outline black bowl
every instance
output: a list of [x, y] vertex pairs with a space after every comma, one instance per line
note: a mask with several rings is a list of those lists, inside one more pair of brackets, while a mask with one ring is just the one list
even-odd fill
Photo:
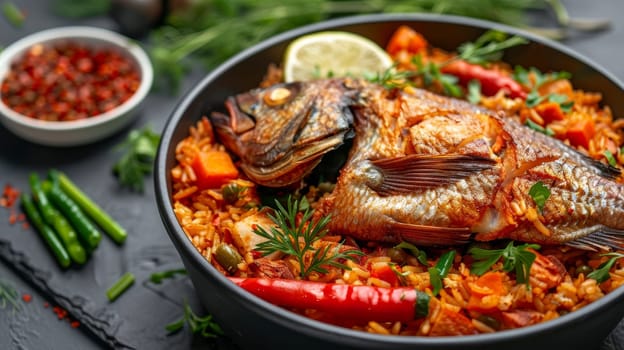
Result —
[[181, 256], [203, 304], [215, 317], [235, 343], [244, 348], [288, 349], [296, 346], [300, 349], [318, 349], [322, 347], [333, 349], [357, 348], [362, 349], [496, 349], [570, 348], [579, 349], [597, 348], [624, 315], [624, 288], [620, 288], [592, 304], [554, 320], [525, 328], [471, 336], [429, 338], [423, 337], [382, 336], [333, 326], [312, 320], [273, 305], [252, 295], [231, 283], [200, 255], [183, 231], [173, 212], [170, 170], [175, 164], [175, 145], [188, 134], [189, 127], [212, 110], [221, 109], [226, 96], [257, 87], [270, 63], [280, 63], [285, 48], [292, 39], [308, 33], [325, 30], [343, 30], [362, 34], [383, 45], [399, 25], [406, 24], [423, 34], [433, 46], [453, 50], [461, 43], [473, 40], [486, 30], [493, 28], [530, 39], [530, 44], [507, 50], [504, 60], [514, 65], [534, 66], [543, 71], [563, 70], [571, 73], [574, 86], [588, 91], [600, 91], [606, 104], [610, 105], [615, 115], [624, 115], [624, 89], [622, 83], [589, 60], [559, 44], [510, 27], [488, 22], [458, 17], [414, 14], [360, 16], [338, 19], [304, 27], [278, 35], [238, 54], [214, 70], [183, 98], [170, 117], [163, 133], [156, 164], [156, 191], [159, 211], [170, 237]]

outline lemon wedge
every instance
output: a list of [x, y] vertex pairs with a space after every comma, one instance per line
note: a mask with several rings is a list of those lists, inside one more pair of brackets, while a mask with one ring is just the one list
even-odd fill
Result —
[[372, 41], [362, 36], [347, 32], [333, 31], [324, 31], [299, 37], [290, 43], [286, 50], [284, 58], [284, 78], [286, 82], [311, 80], [321, 78], [348, 76], [360, 77], [367, 73], [373, 73], [382, 72], [392, 66], [393, 62], [391, 58], [382, 48]]

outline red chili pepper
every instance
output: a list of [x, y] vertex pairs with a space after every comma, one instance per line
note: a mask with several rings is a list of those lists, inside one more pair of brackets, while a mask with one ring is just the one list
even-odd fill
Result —
[[346, 318], [364, 320], [408, 322], [417, 318], [427, 316], [430, 298], [428, 294], [409, 287], [389, 288], [325, 283], [295, 280], [256, 278], [229, 278], [236, 284], [247, 291], [269, 302], [283, 307], [303, 309], [313, 309]]
[[466, 86], [472, 80], [478, 80], [481, 85], [481, 91], [483, 95], [490, 96], [494, 95], [503, 89], [507, 95], [512, 98], [517, 98], [526, 99], [527, 95], [521, 85], [510, 77], [503, 74], [497, 71], [485, 68], [479, 65], [473, 64], [460, 60], [456, 60], [442, 67], [441, 71], [446, 74], [455, 75], [459, 80], [460, 84]]

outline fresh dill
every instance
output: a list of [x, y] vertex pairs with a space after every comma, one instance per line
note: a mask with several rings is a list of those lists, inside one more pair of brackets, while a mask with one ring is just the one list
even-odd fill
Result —
[[294, 256], [299, 264], [300, 276], [304, 278], [313, 272], [327, 273], [326, 265], [344, 269], [349, 269], [341, 260], [355, 260], [355, 256], [360, 256], [364, 253], [355, 249], [341, 251], [342, 243], [335, 246], [326, 245], [316, 249], [314, 245], [328, 233], [326, 228], [331, 216], [325, 216], [316, 221], [312, 220], [312, 209], [301, 200], [297, 201], [288, 196], [286, 207], [276, 200], [276, 209], [273, 214], [268, 215], [277, 227], [271, 227], [269, 231], [260, 226], [254, 228], [255, 233], [267, 240], [256, 245], [256, 250], [264, 255], [268, 255], [278, 251], [288, 255]]

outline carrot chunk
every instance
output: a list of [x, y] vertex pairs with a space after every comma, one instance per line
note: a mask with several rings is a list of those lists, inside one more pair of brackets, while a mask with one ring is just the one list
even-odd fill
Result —
[[390, 55], [394, 55], [401, 51], [406, 51], [412, 54], [418, 53], [426, 48], [428, 44], [425, 38], [420, 34], [407, 26], [403, 25], [396, 30], [390, 39], [387, 45], [386, 50]]
[[554, 121], [563, 120], [565, 116], [559, 104], [555, 102], [547, 102], [540, 104], [535, 107], [535, 111], [540, 115], [546, 124], [548, 124]]
[[476, 281], [470, 284], [471, 295], [468, 303], [466, 307], [467, 309], [472, 311], [487, 312], [495, 311], [497, 309], [500, 298], [502, 295], [506, 294], [506, 289], [503, 280], [503, 274], [499, 272], [488, 272], [482, 276]]
[[593, 137], [595, 133], [594, 121], [590, 119], [582, 119], [568, 129], [566, 133], [567, 138], [573, 146], [582, 146], [587, 150], [589, 146], [589, 142]]
[[191, 165], [197, 177], [196, 184], [200, 189], [213, 188], [218, 188], [229, 180], [237, 178], [239, 173], [232, 160], [229, 154], [223, 151], [209, 151], [207, 152], [199, 152], [193, 161]]

